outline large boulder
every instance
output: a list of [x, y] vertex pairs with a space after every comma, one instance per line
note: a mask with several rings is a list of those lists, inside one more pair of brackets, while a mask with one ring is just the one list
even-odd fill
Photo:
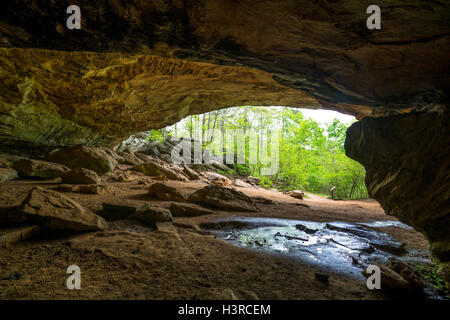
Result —
[[248, 176], [246, 179], [248, 183], [255, 185], [256, 185], [260, 184], [261, 180], [260, 178], [251, 176]]
[[229, 188], [213, 185], [209, 185], [193, 193], [188, 197], [188, 201], [191, 202], [222, 208], [230, 210], [243, 211], [251, 211], [255, 212], [258, 211], [254, 201], [252, 199], [242, 192]]
[[148, 176], [154, 176], [163, 175], [172, 180], [185, 181], [189, 180], [185, 176], [180, 173], [175, 171], [161, 163], [154, 160], [152, 160], [145, 163], [137, 165], [132, 169], [135, 171], [140, 172]]
[[183, 163], [182, 169], [185, 174], [192, 180], [198, 180], [200, 179], [200, 175], [195, 171], [190, 168], [184, 164]]
[[143, 163], [144, 161], [137, 157], [137, 156], [130, 152], [118, 152], [118, 154], [123, 160], [123, 162], [122, 163], [135, 166], [136, 165]]
[[178, 191], [175, 187], [159, 182], [155, 183], [154, 183], [149, 187], [148, 191], [148, 194], [157, 198], [164, 201], [184, 201], [186, 200], [186, 196], [182, 193]]
[[21, 177], [40, 178], [57, 178], [69, 171], [69, 168], [63, 165], [58, 164], [40, 160], [28, 159], [24, 159], [14, 163], [13, 168], [18, 172]]
[[61, 164], [73, 169], [80, 169], [85, 168], [90, 169], [101, 175], [113, 171], [117, 164], [117, 160], [106, 153], [103, 149], [91, 146], [77, 145], [66, 148], [54, 150], [49, 155], [49, 159], [54, 162]]
[[227, 187], [225, 186], [230, 186], [232, 185], [232, 181], [228, 178], [220, 174], [215, 172], [206, 171], [204, 172], [203, 173], [203, 177], [205, 178], [213, 184], [215, 185], [222, 186]]
[[101, 230], [107, 228], [107, 224], [105, 220], [82, 206], [78, 203], [55, 191], [48, 190], [40, 187], [35, 187], [30, 192], [26, 199], [22, 203], [18, 211], [9, 214], [9, 220], [13, 222], [26, 222], [38, 224], [47, 229], [54, 230], [87, 231], [92, 231]]
[[4, 182], [17, 179], [18, 178], [18, 174], [17, 171], [11, 168], [0, 168], [0, 183], [3, 182]]
[[[380, 268], [381, 283], [381, 290], [395, 290], [397, 291], [410, 290], [413, 288], [411, 284], [398, 273], [389, 267], [383, 264], [379, 263], [375, 263], [374, 265]], [[367, 273], [364, 269], [363, 275], [368, 278], [371, 274]]]
[[204, 208], [198, 205], [190, 203], [172, 203], [170, 209], [172, 216], [177, 217], [186, 217], [213, 214], [214, 212], [215, 211], [205, 208]]
[[83, 168], [81, 169], [74, 169], [69, 171], [65, 173], [61, 176], [62, 182], [62, 183], [73, 184], [100, 184], [102, 181], [95, 171], [88, 169]]
[[103, 210], [101, 214], [105, 219], [110, 220], [116, 220], [125, 219], [139, 211], [143, 210], [146, 206], [145, 204], [133, 202], [126, 200], [120, 200], [105, 202], [102, 204]]
[[294, 198], [302, 200], [303, 199], [305, 194], [304, 193], [303, 191], [299, 190], [292, 190], [290, 191], [285, 193], [285, 194]]
[[163, 222], [168, 222], [172, 221], [172, 217], [171, 212], [167, 209], [154, 206], [146, 204], [146, 205], [142, 207], [134, 214], [128, 217], [132, 220], [140, 221], [140, 222], [150, 226], [154, 226], [158, 223]]

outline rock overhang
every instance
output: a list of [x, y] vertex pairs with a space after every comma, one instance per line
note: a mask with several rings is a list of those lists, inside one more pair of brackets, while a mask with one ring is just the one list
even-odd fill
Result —
[[0, 15], [2, 76], [1, 119], [3, 140], [62, 145], [81, 143], [108, 145], [141, 130], [163, 127], [189, 115], [237, 105], [284, 105], [294, 107], [325, 108], [352, 114], [359, 118], [409, 112], [425, 105], [445, 100], [449, 88], [450, 4], [442, 2], [424, 3], [417, 1], [379, 3], [382, 10], [382, 30], [368, 30], [365, 24], [367, 3], [353, 0], [312, 3], [308, 1], [174, 1], [167, 3], [156, 1], [137, 1], [123, 2], [106, 0], [98, 2], [81, 1], [77, 3], [82, 12], [82, 30], [68, 30], [65, 25], [66, 8], [64, 3], [48, 3], [9, 1]]

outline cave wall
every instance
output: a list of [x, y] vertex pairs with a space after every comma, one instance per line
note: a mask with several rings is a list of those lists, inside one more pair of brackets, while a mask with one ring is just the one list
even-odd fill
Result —
[[394, 216], [423, 233], [430, 242], [433, 255], [441, 262], [444, 276], [449, 281], [450, 251], [450, 113], [448, 106], [437, 105], [422, 111], [413, 112], [409, 114], [375, 118], [367, 117], [354, 124], [348, 129], [345, 145], [346, 154], [350, 157], [363, 164], [366, 170], [366, 183], [370, 197], [379, 201], [387, 214]]

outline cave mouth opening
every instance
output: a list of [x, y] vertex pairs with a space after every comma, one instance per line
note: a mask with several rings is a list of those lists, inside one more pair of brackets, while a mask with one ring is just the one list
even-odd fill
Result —
[[[222, 109], [187, 117], [172, 125], [156, 130], [145, 131], [131, 136], [117, 146], [116, 150], [132, 149], [155, 155], [168, 162], [201, 164], [210, 161], [226, 164], [219, 171], [230, 176], [255, 176], [261, 180], [261, 185], [266, 188], [279, 190], [284, 192], [299, 189], [307, 192], [334, 199], [365, 199], [369, 196], [364, 182], [365, 174], [364, 167], [345, 155], [344, 145], [347, 128], [356, 121], [354, 117], [334, 111], [326, 110], [301, 109], [279, 106], [260, 107], [256, 106], [242, 106]], [[165, 140], [174, 141], [189, 140], [194, 144], [198, 142], [198, 149], [193, 145], [191, 155], [201, 150], [200, 154], [189, 157], [174, 158], [183, 153], [175, 155], [171, 153], [163, 146]]]

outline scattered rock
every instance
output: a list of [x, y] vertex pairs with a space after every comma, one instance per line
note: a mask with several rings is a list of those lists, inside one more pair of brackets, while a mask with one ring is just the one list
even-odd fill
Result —
[[397, 259], [392, 259], [389, 266], [393, 270], [399, 274], [411, 285], [413, 289], [420, 290], [422, 290], [424, 287], [420, 274], [406, 263]]
[[20, 222], [27, 221], [36, 223], [48, 229], [55, 230], [90, 231], [101, 230], [107, 228], [107, 224], [104, 219], [96, 215], [76, 202], [57, 192], [38, 187], [34, 187], [30, 192], [28, 196], [21, 205], [19, 212], [9, 214], [9, 218], [14, 222], [18, 220]]
[[185, 217], [203, 215], [212, 214], [215, 212], [214, 211], [207, 209], [195, 204], [187, 203], [172, 203], [170, 210], [172, 214], [172, 216], [177, 217]]
[[168, 178], [164, 175], [157, 175], [159, 176], [150, 177], [150, 179], [158, 181], [168, 181]]
[[210, 185], [196, 191], [189, 196], [188, 201], [196, 203], [209, 205], [212, 206], [231, 210], [244, 211], [250, 211], [254, 212], [258, 211], [254, 201], [249, 197], [245, 194], [239, 191], [229, 188], [214, 185]]
[[251, 176], [248, 176], [246, 179], [248, 183], [253, 184], [251, 185], [256, 185], [260, 184], [261, 180], [260, 178]]
[[314, 234], [319, 230], [315, 229], [311, 229], [303, 225], [299, 224], [298, 224], [294, 227], [299, 230], [304, 232], [308, 234]]
[[316, 279], [321, 282], [324, 283], [329, 283], [329, 279], [330, 275], [322, 272], [320, 271], [316, 271], [315, 274], [315, 279]]
[[154, 183], [149, 187], [148, 191], [149, 195], [153, 196], [161, 200], [166, 201], [184, 201], [186, 200], [186, 196], [177, 190], [176, 188], [163, 183], [157, 182], [158, 183]]
[[61, 176], [62, 182], [62, 183], [73, 184], [100, 184], [102, 181], [95, 171], [89, 169], [83, 168], [81, 169], [74, 169], [69, 171], [65, 173]]
[[18, 178], [18, 172], [15, 170], [11, 168], [0, 168], [0, 183], [3, 182], [14, 180]]
[[35, 237], [39, 234], [40, 228], [36, 224], [31, 226], [25, 226], [14, 228], [4, 228], [0, 229], [0, 248], [9, 246], [17, 242], [26, 240], [31, 239]]
[[304, 197], [304, 192], [300, 190], [293, 190], [291, 191], [290, 191], [286, 193], [285, 194], [294, 198], [302, 200]]
[[95, 171], [97, 174], [102, 175], [107, 173], [113, 171], [117, 164], [117, 160], [110, 156], [103, 150], [97, 147], [81, 145], [77, 145], [62, 149], [53, 150], [49, 155], [49, 159], [54, 162], [61, 164], [73, 169], [79, 169], [86, 168]]
[[129, 201], [125, 200], [120, 200], [113, 202], [103, 202], [103, 210], [101, 214], [105, 219], [110, 220], [118, 220], [125, 219], [141, 210], [145, 209], [145, 204], [139, 203], [133, 203]]
[[76, 192], [87, 194], [103, 194], [107, 193], [111, 191], [109, 187], [107, 185], [103, 184], [91, 184], [89, 185], [81, 185], [77, 186]]
[[[408, 281], [405, 280], [402, 276], [392, 269], [385, 265], [380, 263], [373, 263], [380, 268], [381, 278], [381, 289], [396, 290], [409, 290], [412, 288]], [[367, 278], [372, 274], [368, 274], [365, 269], [362, 274]]]
[[125, 159], [114, 151], [108, 148], [104, 147], [100, 147], [101, 151], [102, 150], [108, 155], [112, 158], [116, 160], [119, 163], [124, 163], [125, 161]]
[[252, 187], [252, 185], [240, 179], [235, 179], [233, 183], [234, 186], [238, 187], [242, 187], [247, 188]]
[[169, 179], [183, 181], [187, 181], [188, 179], [184, 176], [178, 173], [164, 165], [159, 163], [156, 161], [152, 160], [151, 162], [147, 162], [136, 166], [132, 169], [135, 171], [140, 172], [148, 176], [154, 176], [163, 175], [167, 177]]
[[232, 184], [232, 181], [228, 178], [222, 175], [215, 172], [205, 171], [207, 172], [203, 172], [203, 176], [213, 184], [215, 185], [224, 187], [233, 185]]
[[19, 176], [23, 177], [40, 178], [59, 178], [63, 174], [70, 170], [66, 166], [40, 160], [28, 159], [24, 159], [14, 163], [13, 168], [18, 171]]
[[183, 163], [183, 172], [192, 180], [198, 180], [200, 179], [200, 175], [196, 172], [185, 165]]
[[118, 155], [121, 156], [122, 160], [121, 164], [122, 163], [134, 166], [143, 163], [143, 161], [131, 152], [118, 152]]
[[370, 245], [380, 250], [397, 255], [401, 255], [407, 253], [407, 251], [405, 247], [405, 244], [397, 241], [384, 241], [372, 240], [374, 241], [370, 241]]
[[172, 222], [172, 216], [169, 210], [164, 208], [153, 206], [146, 204], [145, 206], [140, 208], [137, 212], [129, 217], [129, 219], [139, 221], [147, 225], [154, 226], [158, 223], [163, 222]]
[[217, 169], [215, 170], [229, 171], [231, 170], [228, 166], [218, 161], [214, 160], [211, 160], [206, 163], [210, 165], [211, 165]]
[[160, 154], [158, 157], [163, 161], [168, 162], [166, 163], [171, 163], [172, 161], [171, 155], [167, 154], [163, 153], [165, 154]]

